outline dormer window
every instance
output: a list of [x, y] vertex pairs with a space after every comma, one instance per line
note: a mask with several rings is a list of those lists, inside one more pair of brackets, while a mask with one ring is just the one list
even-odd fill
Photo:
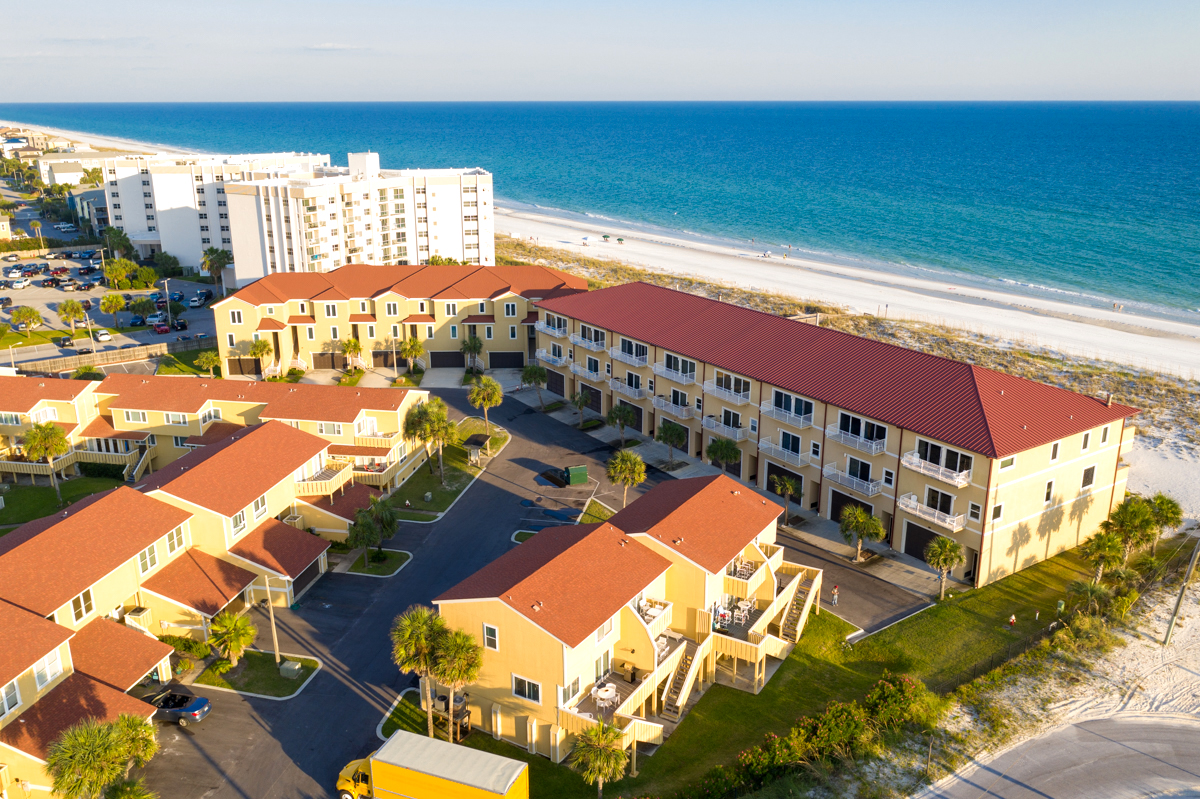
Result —
[[235, 537], [246, 531], [246, 515], [245, 510], [241, 511], [232, 518], [232, 532]]

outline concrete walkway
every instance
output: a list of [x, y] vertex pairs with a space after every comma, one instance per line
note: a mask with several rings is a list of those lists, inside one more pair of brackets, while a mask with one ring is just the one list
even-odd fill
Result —
[[426, 389], [453, 388], [462, 388], [462, 382], [465, 372], [463, 368], [432, 368], [426, 370], [422, 379], [421, 388]]
[[361, 387], [380, 388], [390, 388], [396, 377], [396, 370], [388, 367], [378, 367], [372, 370], [366, 370], [357, 385]]

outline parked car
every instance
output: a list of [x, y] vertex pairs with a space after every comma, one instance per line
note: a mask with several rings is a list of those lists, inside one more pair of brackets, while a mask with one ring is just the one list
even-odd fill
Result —
[[150, 295], [150, 299], [154, 300], [154, 301], [158, 302], [163, 300], [163, 296], [161, 292], [156, 292]]
[[97, 271], [97, 267], [91, 265], [87, 266], [79, 268], [79, 275], [84, 276], [92, 273]]
[[69, 336], [62, 336], [52, 340], [52, 343], [62, 348], [73, 348], [73, 339]]
[[61, 281], [55, 278], [46, 278], [41, 281], [41, 286], [45, 288], [53, 288], [59, 286], [61, 283]]
[[69, 268], [60, 266], [52, 269], [51, 268], [50, 275], [57, 277], [71, 274]]
[[154, 686], [147, 689], [140, 689], [130, 693], [140, 694], [139, 698], [156, 708], [153, 718], [157, 721], [176, 723], [183, 727], [202, 721], [210, 713], [211, 705], [208, 699], [171, 691], [168, 687]]
[[6, 308], [12, 306], [12, 298], [5, 296], [0, 298], [0, 308]]
[[188, 329], [188, 321], [182, 318], [178, 318], [174, 320], [173, 326], [175, 330], [179, 331], [183, 331]]
[[212, 290], [206, 289], [201, 290], [203, 296], [206, 301], [212, 299], [214, 295]]
[[168, 303], [166, 299], [160, 299], [156, 301], [156, 308], [162, 310], [166, 308]]
[[63, 281], [61, 287], [63, 291], [73, 292], [77, 290], [78, 284], [75, 280], [67, 280]]
[[95, 289], [95, 283], [86, 281], [78, 284], [78, 291], [89, 291]]
[[30, 279], [24, 278], [18, 278], [12, 282], [11, 287], [13, 289], [22, 289], [28, 287], [31, 283]]
[[109, 331], [101, 329], [94, 332], [95, 340], [101, 342], [108, 342], [112, 340], [112, 337]]
[[139, 315], [134, 315], [130, 321], [130, 327], [137, 327], [144, 326], [146, 323], [145, 319]]
[[176, 291], [170, 293], [170, 300], [174, 302], [183, 302], [186, 296], [180, 291]]
[[156, 313], [146, 317], [146, 324], [151, 325], [155, 325], [161, 323], [165, 323], [167, 318], [165, 313]]
[[197, 296], [190, 299], [187, 305], [192, 308], [198, 308], [202, 307], [205, 303], [204, 297]]
[[90, 347], [80, 347], [75, 350], [76, 353], [81, 355], [86, 354], [94, 354], [95, 350]]
[[158, 323], [153, 326], [154, 333], [159, 334], [166, 334], [170, 332], [170, 327], [165, 323]]
[[39, 267], [38, 272], [43, 275], [48, 275], [52, 271], [52, 267], [48, 264], [43, 264]]
[[122, 297], [125, 301], [127, 304], [132, 302], [133, 298], [131, 294], [126, 293], [122, 295]]
[[10, 262], [19, 261], [21, 256], [13, 254], [14, 255], [8, 255], [3, 257], [3, 261]]
[[21, 273], [21, 277], [32, 277], [38, 274], [39, 270], [33, 264], [24, 268]]

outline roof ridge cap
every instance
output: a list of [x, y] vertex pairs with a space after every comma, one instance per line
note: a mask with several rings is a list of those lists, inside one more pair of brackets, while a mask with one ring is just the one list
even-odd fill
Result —
[[983, 421], [988, 444], [991, 451], [980, 453], [990, 458], [998, 457], [998, 449], [991, 425], [991, 420], [982, 399], [982, 393], [978, 378], [977, 370], [991, 371], [972, 363], [968, 364], [971, 383], [974, 390], [974, 399], [978, 404]]

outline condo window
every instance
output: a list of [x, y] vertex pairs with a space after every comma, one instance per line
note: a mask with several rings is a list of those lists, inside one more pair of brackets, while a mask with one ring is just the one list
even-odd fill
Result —
[[242, 312], [239, 310], [230, 310], [230, 323], [240, 325], [243, 321]]
[[596, 631], [596, 641], [599, 643], [613, 630], [613, 619], [610, 618]]
[[758, 433], [758, 424], [757, 419], [751, 418], [749, 422], [750, 433]]
[[450, 335], [451, 339], [458, 339], [458, 329], [457, 325], [450, 325]]
[[1111, 429], [1107, 426], [1101, 429], [1101, 444], [1107, 443], [1109, 435], [1109, 429]]
[[588, 373], [595, 374], [599, 373], [599, 360], [590, 356], [586, 358], [586, 368]]
[[145, 574], [157, 565], [157, 553], [155, 544], [151, 544], [148, 548], [140, 552], [138, 557], [139, 563], [139, 569], [141, 574]]
[[211, 421], [222, 419], [222, 413], [220, 408], [216, 407], [212, 407], [202, 413], [200, 420], [201, 424], [203, 425]]
[[1051, 446], [1050, 463], [1057, 462], [1059, 455], [1060, 442], [1054, 442]]
[[843, 433], [870, 441], [881, 441], [886, 439], [886, 427], [843, 412], [839, 416], [839, 430]]
[[[47, 407], [38, 410], [31, 414], [31, 419], [34, 423], [39, 424], [58, 419], [57, 409], [54, 407]], [[145, 421], [144, 412], [141, 421]]]
[[780, 448], [797, 455], [801, 452], [802, 443], [801, 438], [786, 431], [781, 431], [780, 436]]
[[516, 303], [505, 303], [504, 307], [505, 317], [515, 317], [517, 313], [517, 307]]
[[229, 347], [232, 348], [236, 346], [235, 341], [234, 334], [230, 333], [227, 336], [227, 342]]
[[1000, 470], [1003, 471], [1013, 468], [1015, 465], [1015, 456], [1011, 456], [1000, 461]]
[[512, 677], [513, 682], [512, 691], [514, 696], [525, 699], [532, 702], [540, 704], [541, 687], [539, 683], [534, 682], [513, 674]]
[[91, 613], [93, 609], [93, 602], [91, 590], [87, 589], [72, 600], [72, 607], [74, 622], [79, 623]]
[[551, 355], [556, 358], [563, 358], [563, 350], [561, 345], [556, 343], [551, 343]]
[[331, 340], [337, 341], [339, 338], [337, 325], [334, 326], [331, 326], [330, 330], [330, 334]]
[[426, 313], [426, 304], [423, 300], [418, 303], [418, 312], [423, 314]]
[[311, 326], [306, 326], [306, 338], [310, 341], [315, 340], [315, 327]]
[[1082, 442], [1081, 451], [1085, 452], [1089, 449], [1090, 445], [1090, 438], [1091, 434], [1090, 431], [1084, 433], [1082, 438]]
[[0, 425], [20, 425], [20, 419], [19, 414], [13, 413], [0, 413]]
[[489, 325], [490, 326], [485, 326], [485, 339], [490, 340], [493, 338], [493, 327]]
[[448, 317], [457, 317], [457, 303], [445, 303], [445, 315]]
[[1094, 484], [1095, 472], [1095, 466], [1090, 466], [1083, 471], [1082, 488], [1089, 488]]
[[775, 389], [773, 396], [773, 404], [776, 409], [784, 413], [802, 417], [813, 413], [813, 403], [803, 398]]
[[124, 417], [126, 422], [134, 422], [147, 423], [147, 414], [145, 411], [131, 410], [124, 410]]
[[37, 662], [34, 669], [35, 673], [36, 682], [39, 689], [44, 687], [63, 673], [63, 669], [59, 653], [56, 649]]
[[14, 679], [0, 690], [0, 718], [1, 718], [17, 708], [20, 704], [20, 697], [16, 680]]
[[481, 315], [486, 313], [486, 302], [479, 302], [478, 307], [478, 311]]
[[433, 339], [435, 335], [434, 326], [432, 325], [426, 325], [426, 335], [427, 339]]
[[978, 521], [981, 519], [982, 509], [980, 505], [973, 502], [969, 504], [968, 515], [972, 521]]
[[648, 348], [645, 344], [638, 343], [629, 339], [622, 338], [620, 346], [623, 354], [630, 356], [636, 359], [644, 359], [648, 357]]
[[186, 416], [181, 413], [166, 413], [165, 415], [167, 424], [177, 426], [182, 426], [187, 424]]
[[484, 624], [483, 629], [484, 646], [488, 649], [498, 652], [498, 630], [495, 626]]
[[360, 301], [360, 313], [368, 313], [368, 301]]
[[951, 472], [958, 473], [970, 471], [973, 464], [973, 457], [964, 453], [951, 449], [930, 441], [920, 440], [917, 447], [917, 453], [920, 460], [937, 466], [941, 466]]
[[394, 302], [388, 302], [385, 306], [385, 310], [387, 315], [392, 316], [396, 316], [398, 313], [398, 304]]
[[1001, 520], [1003, 515], [1003, 502], [994, 506], [992, 510], [991, 519], [993, 522]]
[[568, 685], [563, 687], [562, 691], [563, 695], [563, 703], [564, 705], [573, 699], [579, 694], [581, 685], [579, 676], [577, 677]]
[[329, 422], [318, 422], [318, 435], [342, 436], [342, 427], [341, 423]]
[[253, 504], [253, 511], [254, 519], [257, 520], [261, 519], [267, 512], [267, 499], [265, 494], [255, 500]]
[[232, 519], [232, 530], [234, 537], [245, 531], [246, 527], [246, 515], [244, 510], [236, 514]]
[[1050, 479], [1046, 484], [1045, 488], [1044, 501], [1047, 505], [1051, 502], [1053, 497], [1054, 481]]
[[855, 477], [863, 481], [871, 482], [871, 463], [852, 457], [848, 459], [848, 467], [847, 471], [850, 476]]
[[883, 469], [883, 481], [884, 485], [889, 486], [894, 486], [894, 471], [887, 469]]
[[375, 325], [367, 325], [367, 336], [368, 340], [375, 340]]
[[184, 543], [184, 535], [182, 527], [177, 527], [168, 534], [167, 541], [167, 545], [168, 553], [171, 554], [182, 547]]
[[509, 325], [509, 339], [517, 339], [517, 326], [513, 325]]
[[713, 383], [717, 389], [722, 389], [729, 392], [740, 395], [748, 395], [750, 391], [750, 381], [721, 371], [716, 371]]
[[337, 308], [336, 304], [325, 304], [324, 313], [326, 318], [336, 318], [337, 314]]
[[811, 442], [810, 451], [812, 457], [820, 459], [821, 455], [821, 446], [820, 442], [814, 441]]

